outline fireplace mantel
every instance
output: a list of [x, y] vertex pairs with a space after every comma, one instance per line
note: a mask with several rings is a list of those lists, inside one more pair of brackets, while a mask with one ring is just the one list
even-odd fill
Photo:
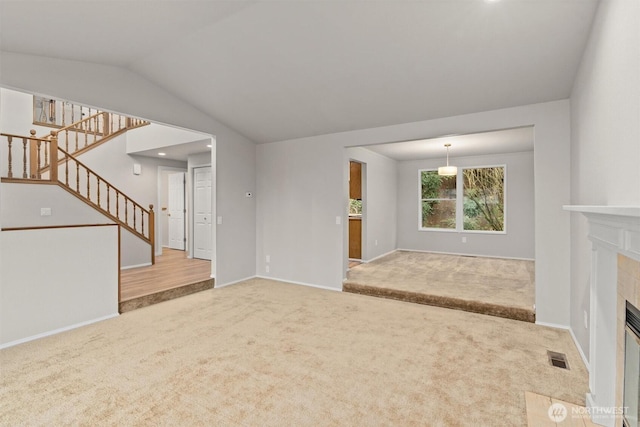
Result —
[[564, 205], [563, 209], [569, 211], [582, 213], [586, 216], [589, 222], [589, 232], [588, 237], [595, 244], [602, 245], [615, 252], [620, 253], [633, 259], [640, 260], [640, 206], [610, 206], [576, 205]]
[[599, 214], [619, 216], [640, 218], [640, 206], [609, 206], [587, 205], [564, 205], [563, 210], [579, 212], [586, 214]]
[[[625, 301], [629, 300], [637, 306], [636, 296], [640, 296], [640, 284], [628, 279], [636, 276], [620, 272], [619, 268], [621, 259], [625, 266], [634, 265], [630, 268], [634, 271], [639, 270], [640, 252], [640, 206], [606, 206], [566, 205], [562, 209], [583, 214], [588, 220], [588, 238], [592, 244], [590, 276], [589, 343], [589, 381], [590, 391], [585, 398], [592, 414], [604, 415], [593, 418], [596, 423], [613, 427], [622, 425], [621, 417], [605, 415], [612, 408], [619, 408], [622, 404], [622, 371], [624, 347], [624, 313]], [[619, 274], [624, 274], [624, 280], [620, 281]]]

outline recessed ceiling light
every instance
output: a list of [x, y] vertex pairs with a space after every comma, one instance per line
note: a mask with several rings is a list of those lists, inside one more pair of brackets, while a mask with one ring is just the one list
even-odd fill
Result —
[[207, 148], [212, 148], [212, 144], [207, 144]]
[[483, 0], [487, 3], [496, 3], [500, 1], [501, 0]]
[[167, 154], [163, 152], [159, 152], [158, 155], [160, 156], [164, 156]]

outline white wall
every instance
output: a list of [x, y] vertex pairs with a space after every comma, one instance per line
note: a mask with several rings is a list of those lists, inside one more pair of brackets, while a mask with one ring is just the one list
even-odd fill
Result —
[[31, 129], [36, 130], [36, 136], [41, 137], [47, 136], [53, 128], [35, 125], [33, 123], [33, 96], [25, 93], [7, 89], [0, 88], [1, 95], [0, 100], [2, 104], [0, 119], [0, 124], [2, 127], [2, 133], [8, 133], [28, 136]]
[[[590, 37], [571, 95], [571, 205], [640, 205], [640, 1], [613, 0], [600, 2]], [[591, 246], [587, 239], [588, 230], [586, 220], [580, 213], [573, 213], [571, 217], [571, 327], [584, 354], [588, 354], [589, 344], [589, 331], [584, 325], [584, 311], [589, 311], [589, 298]]]
[[[347, 199], [344, 151], [343, 146], [314, 139], [310, 141], [298, 140], [258, 145], [257, 175], [258, 179], [256, 192], [257, 208], [257, 246], [258, 274], [262, 276], [337, 289], [341, 289], [344, 265], [346, 258], [343, 247], [345, 231], [343, 227], [347, 214]], [[270, 255], [269, 272], [266, 271], [266, 255]]]
[[126, 146], [126, 152], [130, 154], [151, 149], [192, 142], [208, 140], [210, 136], [182, 129], [151, 123], [151, 124], [129, 131]]
[[[445, 159], [436, 159], [405, 161], [399, 162], [398, 185], [398, 247], [402, 249], [511, 258], [533, 259], [535, 251], [534, 236], [535, 225], [534, 210], [534, 152], [529, 152], [496, 155], [450, 158], [451, 163], [459, 167], [497, 165], [506, 165], [506, 214], [505, 218], [506, 234], [493, 234], [466, 232], [434, 231], [422, 231], [418, 230], [419, 218], [419, 169], [434, 169], [443, 164]], [[466, 237], [466, 243], [462, 243], [462, 236]]]
[[341, 289], [344, 268], [346, 231], [343, 224], [336, 225], [336, 217], [345, 217], [346, 187], [347, 179], [343, 147], [357, 146], [434, 137], [450, 134], [464, 134], [523, 126], [534, 126], [535, 138], [534, 164], [535, 196], [535, 239], [537, 319], [541, 322], [569, 326], [569, 214], [561, 209], [569, 200], [569, 102], [565, 100], [392, 126], [258, 145], [257, 238], [258, 256], [271, 255], [270, 271], [273, 277]]
[[217, 254], [219, 267], [215, 284], [224, 284], [255, 275], [255, 199], [245, 199], [244, 192], [255, 188], [255, 144], [250, 140], [136, 74], [122, 68], [91, 63], [4, 52], [0, 52], [0, 85], [39, 94], [53, 96], [89, 106], [101, 106], [103, 109], [210, 134], [216, 136], [217, 176], [216, 202], [218, 211], [230, 219], [217, 227]]
[[[117, 315], [118, 311], [118, 226], [64, 228], [1, 232], [0, 244], [2, 280], [0, 284], [0, 348]], [[95, 245], [94, 241], [100, 241], [101, 245]]]
[[[363, 184], [362, 259], [368, 261], [397, 249], [396, 229], [397, 181], [397, 161], [362, 147], [345, 149], [345, 167], [349, 169], [349, 161], [354, 160], [363, 163]], [[344, 227], [347, 234], [344, 240], [348, 240], [348, 227]], [[344, 173], [348, 179], [349, 175], [348, 169]], [[347, 190], [347, 203], [348, 207], [348, 186]]]
[[[110, 219], [106, 217], [57, 185], [27, 184], [4, 183], [0, 184], [0, 216], [3, 228], [12, 227], [34, 227], [64, 225], [97, 224], [113, 223]], [[51, 208], [51, 216], [41, 216], [41, 208]]]
[[[62, 225], [112, 224], [112, 220], [106, 217], [57, 185], [4, 183], [0, 185], [0, 216], [3, 228], [55, 226]], [[151, 255], [149, 245], [129, 231], [122, 229], [120, 242], [121, 248], [121, 267], [148, 265], [151, 261]], [[41, 216], [41, 208], [51, 208], [51, 216]]]

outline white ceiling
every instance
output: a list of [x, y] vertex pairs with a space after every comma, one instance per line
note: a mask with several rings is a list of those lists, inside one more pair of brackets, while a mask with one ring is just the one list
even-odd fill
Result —
[[[185, 143], [169, 145], [168, 146], [133, 152], [128, 154], [137, 155], [148, 157], [168, 159], [186, 162], [189, 155], [199, 154], [211, 151], [211, 147], [206, 146], [211, 143], [210, 139], [201, 140]], [[157, 153], [165, 153], [162, 156]]]
[[492, 3], [483, 0], [361, 1], [112, 1], [0, 1], [0, 49], [7, 51], [108, 64], [128, 68], [259, 143], [330, 133], [396, 124], [567, 98], [586, 42], [597, 0], [504, 0]]
[[487, 132], [464, 135], [453, 135], [430, 139], [408, 141], [366, 146], [365, 148], [399, 161], [438, 158], [446, 158], [446, 149], [445, 144], [451, 144], [449, 153], [450, 157], [462, 157], [532, 151], [534, 150], [534, 132], [533, 127], [518, 128]]

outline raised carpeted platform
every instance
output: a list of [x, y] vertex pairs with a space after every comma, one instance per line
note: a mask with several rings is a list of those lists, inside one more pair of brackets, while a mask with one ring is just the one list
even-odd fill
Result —
[[535, 322], [534, 304], [535, 300], [534, 261], [476, 257], [404, 251], [397, 251], [389, 255], [369, 263], [360, 265], [351, 269], [343, 286], [343, 291], [416, 303], [437, 306], [529, 322]]

